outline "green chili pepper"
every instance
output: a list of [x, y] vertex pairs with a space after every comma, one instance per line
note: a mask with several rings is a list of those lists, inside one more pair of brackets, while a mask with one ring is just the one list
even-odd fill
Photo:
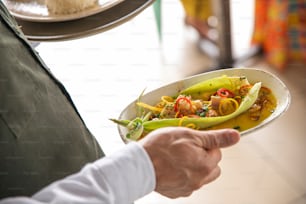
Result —
[[212, 93], [216, 92], [219, 88], [225, 88], [233, 92], [237, 90], [243, 85], [249, 84], [249, 83], [246, 77], [241, 77], [237, 76], [229, 77], [225, 75], [218, 77], [209, 79], [198, 83], [183, 90], [179, 93], [182, 94], [187, 95], [191, 95], [203, 93]]
[[125, 120], [109, 119], [112, 121], [118, 124], [119, 125], [126, 127], [129, 131], [127, 135], [126, 136], [128, 139], [137, 140], [140, 138], [144, 130], [144, 128], [143, 123], [149, 120], [150, 116], [151, 116], [152, 112], [149, 112], [142, 117], [136, 117], [135, 119], [131, 120]]

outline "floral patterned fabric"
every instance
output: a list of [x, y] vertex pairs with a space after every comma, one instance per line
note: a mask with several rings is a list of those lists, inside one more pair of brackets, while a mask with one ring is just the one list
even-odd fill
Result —
[[282, 70], [290, 63], [297, 61], [306, 63], [306, 0], [255, 0], [255, 20], [254, 31], [252, 39], [252, 44], [262, 46], [265, 55], [268, 62], [275, 67]]

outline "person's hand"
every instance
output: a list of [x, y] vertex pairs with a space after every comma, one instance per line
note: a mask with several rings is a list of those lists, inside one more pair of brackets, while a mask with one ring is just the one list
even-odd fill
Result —
[[191, 195], [193, 191], [214, 180], [220, 175], [220, 168], [218, 164], [221, 159], [221, 153], [220, 148], [231, 146], [239, 141], [240, 135], [236, 130], [230, 129], [207, 131], [199, 131], [181, 127], [174, 127], [172, 128], [162, 128], [152, 132], [139, 141], [147, 152], [151, 159], [155, 170], [156, 178], [156, 186], [155, 191], [165, 196], [172, 198]]

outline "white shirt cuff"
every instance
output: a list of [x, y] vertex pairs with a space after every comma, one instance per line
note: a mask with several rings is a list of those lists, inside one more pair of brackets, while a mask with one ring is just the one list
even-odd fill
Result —
[[149, 156], [142, 146], [136, 142], [131, 142], [122, 150], [124, 151], [119, 151], [105, 158], [94, 163], [100, 173], [104, 177], [102, 182], [104, 182], [104, 178], [111, 187], [109, 188], [115, 190], [114, 199], [118, 201], [113, 203], [127, 203], [127, 201], [131, 203], [147, 194], [151, 192], [155, 189], [156, 181], [155, 173], [153, 165]]

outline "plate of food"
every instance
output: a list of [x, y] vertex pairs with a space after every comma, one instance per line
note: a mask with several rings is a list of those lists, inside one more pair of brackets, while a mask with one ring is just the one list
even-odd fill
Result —
[[264, 70], [251, 68], [229, 68], [205, 73], [189, 77], [166, 85], [145, 94], [141, 93], [138, 99], [136, 99], [124, 108], [118, 118], [110, 120], [118, 124], [119, 134], [125, 142], [138, 140], [145, 136], [150, 132], [159, 128], [171, 126], [181, 126], [201, 130], [206, 130], [228, 128], [233, 128], [239, 130], [242, 136], [246, 135], [265, 126], [280, 116], [288, 109], [291, 99], [290, 92], [284, 83], [276, 76]]
[[125, 0], [3, 0], [4, 3], [10, 11], [16, 18], [28, 21], [37, 22], [58, 22], [65, 21], [74, 20], [90, 16], [99, 13], [108, 9], [118, 4]]

